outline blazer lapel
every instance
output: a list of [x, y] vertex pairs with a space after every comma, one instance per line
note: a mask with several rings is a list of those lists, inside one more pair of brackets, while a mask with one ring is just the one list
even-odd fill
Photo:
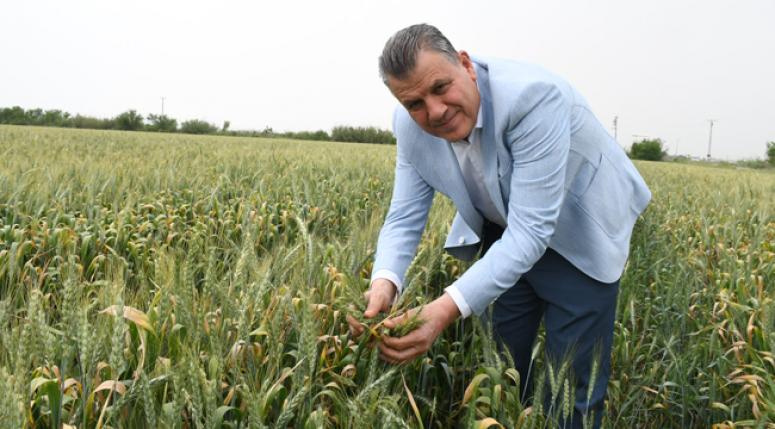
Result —
[[422, 170], [431, 172], [432, 176], [425, 178], [436, 190], [447, 196], [455, 203], [455, 207], [470, 228], [478, 233], [482, 228], [482, 218], [474, 207], [463, 180], [463, 174], [460, 170], [460, 166], [451, 145], [446, 140], [425, 134], [430, 138], [413, 146], [414, 154], [418, 160], [417, 166]]
[[494, 134], [494, 120], [492, 102], [490, 91], [487, 68], [475, 63], [476, 67], [477, 78], [480, 94], [480, 101], [482, 104], [483, 124], [480, 145], [484, 166], [485, 186], [492, 201], [504, 220], [507, 219], [505, 207], [499, 181], [499, 172], [498, 158], [495, 135]]

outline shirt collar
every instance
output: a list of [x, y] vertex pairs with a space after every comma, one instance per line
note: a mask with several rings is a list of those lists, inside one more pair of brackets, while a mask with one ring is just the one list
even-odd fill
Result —
[[473, 135], [475, 131], [480, 130], [483, 126], [483, 113], [481, 95], [481, 91], [479, 85], [479, 81], [477, 78], [476, 82], [478, 91], [480, 95], [480, 99], [476, 122], [474, 127], [469, 135], [461, 141], [463, 142], [470, 143]]
[[483, 126], [483, 120], [481, 100], [480, 99], [480, 103], [477, 115], [477, 120], [474, 128], [477, 129], [481, 129]]
[[478, 93], [480, 98], [478, 111], [477, 116], [477, 120], [474, 128], [477, 129], [481, 129], [483, 125], [482, 104], [482, 93], [480, 85], [480, 80], [477, 75], [476, 84]]

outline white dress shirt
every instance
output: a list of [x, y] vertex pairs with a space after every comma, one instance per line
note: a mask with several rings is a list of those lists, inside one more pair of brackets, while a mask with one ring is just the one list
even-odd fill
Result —
[[[461, 172], [470, 198], [474, 206], [484, 218], [505, 228], [507, 223], [498, 211], [485, 186], [484, 164], [481, 151], [481, 139], [483, 122], [482, 115], [482, 108], [480, 103], [475, 126], [472, 131], [466, 139], [450, 143], [460, 166]], [[445, 289], [457, 306], [463, 318], [468, 317], [472, 312], [470, 307], [454, 284]], [[397, 274], [391, 271], [382, 269], [372, 274], [372, 281], [381, 278], [391, 281], [397, 288], [398, 295], [402, 292], [403, 286]]]

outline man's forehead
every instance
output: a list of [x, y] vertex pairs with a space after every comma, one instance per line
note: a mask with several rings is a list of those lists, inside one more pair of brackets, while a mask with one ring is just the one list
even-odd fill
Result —
[[452, 79], [454, 72], [454, 64], [448, 63], [451, 67], [442, 66], [438, 64], [418, 64], [406, 77], [402, 78], [388, 77], [388, 85], [395, 94], [407, 92], [422, 91], [427, 91], [437, 85], [447, 82]]

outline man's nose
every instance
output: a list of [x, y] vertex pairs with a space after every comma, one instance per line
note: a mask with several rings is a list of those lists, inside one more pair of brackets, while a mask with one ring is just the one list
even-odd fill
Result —
[[447, 109], [446, 105], [442, 102], [434, 97], [431, 97], [427, 102], [426, 100], [429, 118], [429, 122], [433, 125], [436, 125], [442, 123]]

